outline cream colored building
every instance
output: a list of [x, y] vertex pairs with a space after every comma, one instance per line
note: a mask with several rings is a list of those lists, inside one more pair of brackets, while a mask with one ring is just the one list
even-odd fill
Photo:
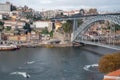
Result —
[[0, 20], [2, 20], [3, 19], [3, 15], [1, 13], [0, 15]]
[[12, 20], [6, 20], [8, 21], [4, 21], [4, 26], [6, 29], [8, 25], [9, 26], [12, 27], [10, 28], [14, 30], [15, 28], [22, 29], [23, 27], [24, 25], [25, 27], [25, 22], [18, 21]]
[[40, 39], [40, 34], [35, 32], [30, 32], [32, 33], [28, 33], [27, 37], [27, 41], [39, 41]]
[[13, 41], [18, 41], [19, 40], [18, 36], [8, 36], [8, 40]]
[[21, 41], [26, 42], [27, 40], [27, 35], [18, 35], [14, 36], [8, 36], [8, 40], [13, 41]]
[[46, 27], [47, 27], [50, 32], [52, 29], [52, 22], [50, 21], [36, 21], [34, 22], [33, 23], [34, 27], [38, 29], [42, 29]]
[[0, 13], [4, 14], [8, 13], [6, 14], [9, 14], [11, 10], [11, 4], [9, 3], [0, 3]]

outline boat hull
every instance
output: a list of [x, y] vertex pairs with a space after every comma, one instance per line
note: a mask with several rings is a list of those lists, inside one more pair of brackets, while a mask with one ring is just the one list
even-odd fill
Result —
[[0, 47], [0, 51], [5, 51], [16, 50], [20, 48], [14, 45], [14, 46], [5, 45], [1, 45]]

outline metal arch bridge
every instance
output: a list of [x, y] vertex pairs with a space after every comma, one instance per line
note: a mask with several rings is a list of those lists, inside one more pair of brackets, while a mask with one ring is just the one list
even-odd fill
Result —
[[[78, 42], [87, 44], [100, 46], [114, 49], [119, 50], [120, 50], [120, 45], [115, 45], [115, 41], [117, 43], [120, 39], [120, 35], [118, 33], [117, 36], [110, 35], [108, 36], [97, 36], [93, 38], [95, 39], [91, 39], [87, 36], [83, 35], [85, 31], [86, 31], [92, 26], [90, 26], [91, 24], [96, 22], [99, 21], [106, 20], [114, 23], [120, 25], [120, 13], [112, 13], [110, 14], [99, 14], [93, 15], [77, 16], [69, 17], [57, 18], [51, 19], [54, 20], [73, 20], [73, 33], [71, 35], [71, 41], [74, 42]], [[82, 24], [79, 26], [78, 25], [78, 21], [79, 19], [83, 19], [84, 20]], [[107, 39], [103, 41], [99, 39], [102, 38]], [[96, 40], [97, 38], [97, 42]], [[116, 41], [117, 39], [118, 41]]]

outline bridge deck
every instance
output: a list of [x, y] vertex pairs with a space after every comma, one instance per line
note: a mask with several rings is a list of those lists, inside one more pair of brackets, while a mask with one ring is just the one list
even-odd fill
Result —
[[118, 50], [120, 50], [120, 46], [111, 45], [109, 44], [110, 45], [104, 44], [103, 44], [96, 42], [84, 41], [80, 40], [82, 41], [78, 40], [75, 40], [75, 42], [78, 42], [91, 45], [94, 45], [107, 48]]
[[120, 15], [120, 13], [110, 13], [106, 14], [98, 14], [86, 15], [76, 15], [63, 17], [55, 18], [51, 18], [51, 20], [69, 20], [78, 19], [86, 17], [96, 16], [100, 16], [111, 15]]

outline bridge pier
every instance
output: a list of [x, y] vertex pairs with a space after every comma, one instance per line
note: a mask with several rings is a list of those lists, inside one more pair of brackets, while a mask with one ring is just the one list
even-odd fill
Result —
[[71, 35], [71, 42], [72, 42], [74, 38], [73, 38], [75, 34], [76, 29], [77, 31], [78, 25], [78, 20], [77, 19], [73, 19], [73, 33]]
[[75, 18], [73, 21], [73, 32], [77, 30], [78, 26], [78, 22]]

